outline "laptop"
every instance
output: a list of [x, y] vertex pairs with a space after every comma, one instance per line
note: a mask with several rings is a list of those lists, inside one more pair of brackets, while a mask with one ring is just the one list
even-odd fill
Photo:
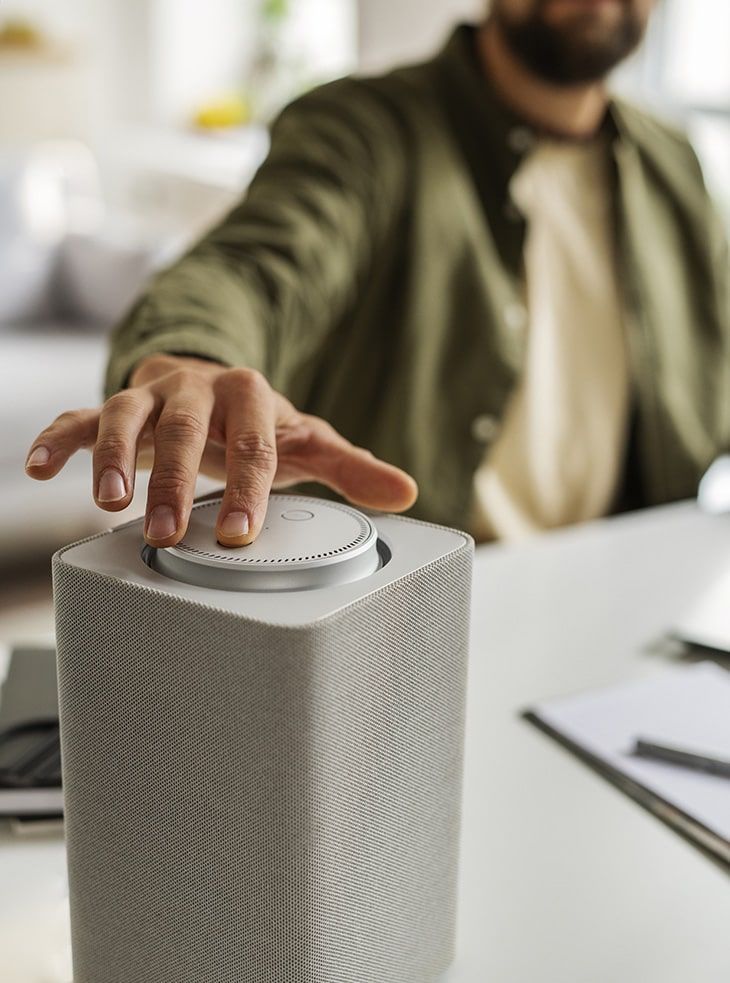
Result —
[[0, 817], [60, 816], [63, 810], [56, 674], [56, 654], [53, 648], [24, 646], [11, 649], [0, 689]]

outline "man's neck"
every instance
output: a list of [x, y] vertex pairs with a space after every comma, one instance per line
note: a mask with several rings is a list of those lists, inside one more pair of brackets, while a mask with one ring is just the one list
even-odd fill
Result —
[[588, 139], [597, 132], [604, 117], [608, 103], [608, 97], [603, 81], [572, 86], [557, 85], [540, 78], [523, 65], [511, 51], [498, 25], [493, 19], [488, 19], [479, 30], [477, 36], [480, 59], [486, 74], [502, 102], [528, 123], [545, 132], [569, 139]]

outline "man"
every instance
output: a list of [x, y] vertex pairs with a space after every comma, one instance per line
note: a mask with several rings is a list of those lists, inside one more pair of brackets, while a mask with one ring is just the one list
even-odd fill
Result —
[[49, 479], [80, 446], [94, 447], [94, 498], [104, 510], [122, 510], [131, 498], [138, 449], [155, 447], [144, 535], [155, 546], [172, 545], [184, 535], [199, 468], [227, 481], [216, 533], [223, 544], [244, 545], [259, 533], [270, 488], [315, 479], [358, 504], [396, 511], [413, 506], [421, 518], [469, 527], [479, 538], [512, 537], [626, 508], [690, 496], [711, 458], [729, 443], [730, 306], [726, 243], [692, 151], [681, 135], [607, 95], [603, 77], [641, 40], [654, 0], [496, 0], [482, 26], [459, 28], [434, 60], [378, 78], [341, 80], [310, 93], [285, 110], [273, 127], [271, 152], [241, 204], [170, 270], [162, 274], [114, 335], [104, 408], [64, 414], [35, 440], [26, 466], [31, 477]]

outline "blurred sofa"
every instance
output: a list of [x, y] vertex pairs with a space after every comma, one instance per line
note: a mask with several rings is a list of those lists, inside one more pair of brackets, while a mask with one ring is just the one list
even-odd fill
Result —
[[0, 155], [0, 390], [0, 565], [23, 563], [48, 554], [61, 543], [109, 525], [109, 518], [94, 506], [90, 492], [90, 455], [84, 452], [72, 459], [59, 477], [49, 484], [31, 481], [24, 473], [24, 463], [31, 440], [62, 411], [75, 407], [96, 405], [100, 400], [109, 326], [121, 315], [163, 257], [161, 252], [141, 245], [104, 222], [97, 168], [88, 150], [80, 145], [53, 143], [22, 151], [6, 151]]

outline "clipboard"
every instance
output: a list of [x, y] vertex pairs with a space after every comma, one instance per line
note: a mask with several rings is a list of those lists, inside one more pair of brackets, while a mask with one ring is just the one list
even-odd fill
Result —
[[[681, 742], [694, 725], [697, 733], [705, 726], [705, 742], [711, 737], [712, 716], [707, 707], [708, 697], [715, 714], [721, 714], [725, 704], [730, 722], [730, 673], [712, 663], [700, 663], [692, 666], [668, 669], [654, 677], [596, 692], [554, 700], [527, 709], [521, 714], [523, 718], [559, 744], [689, 843], [726, 872], [730, 874], [730, 780], [721, 777], [679, 773], [676, 766], [632, 759], [629, 750], [637, 733], [665, 729], [665, 737]], [[678, 697], [683, 697], [684, 709], [673, 722], [674, 734], [666, 733]], [[717, 784], [703, 787], [708, 781]]]

